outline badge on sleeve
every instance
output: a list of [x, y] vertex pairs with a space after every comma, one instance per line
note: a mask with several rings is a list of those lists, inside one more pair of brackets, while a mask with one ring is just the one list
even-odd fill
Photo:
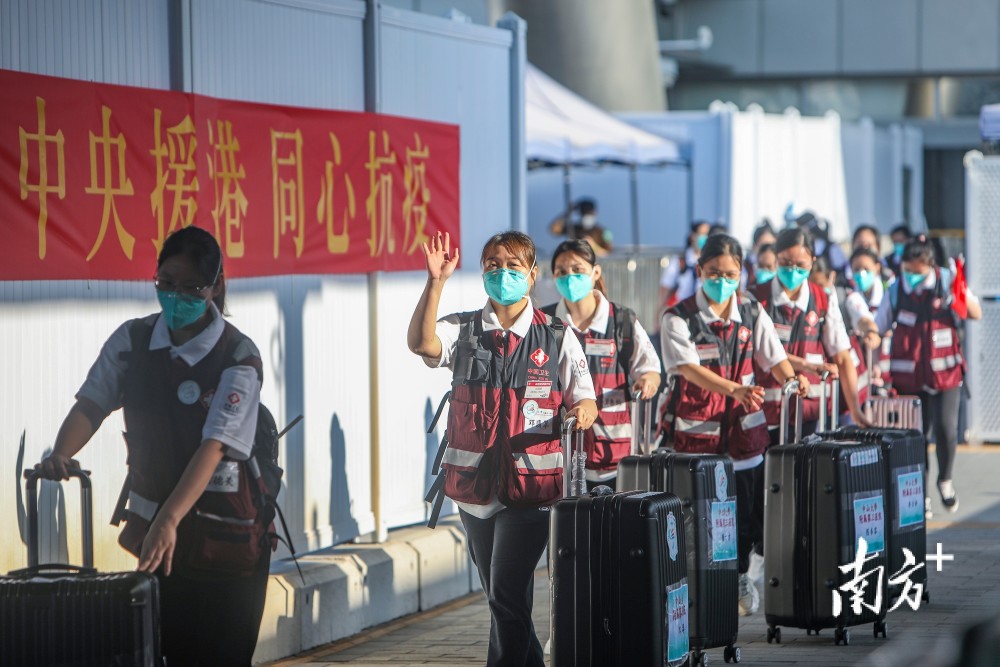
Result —
[[192, 405], [198, 401], [201, 396], [201, 390], [198, 384], [192, 380], [188, 380], [183, 382], [178, 386], [177, 393], [178, 400], [185, 405]]

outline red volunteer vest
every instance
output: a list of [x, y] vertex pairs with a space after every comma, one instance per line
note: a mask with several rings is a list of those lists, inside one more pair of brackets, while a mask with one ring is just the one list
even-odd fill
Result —
[[[224, 369], [238, 364], [251, 367], [262, 377], [262, 365], [259, 354], [249, 339], [228, 322], [215, 347], [198, 363], [190, 367], [182, 359], [170, 360], [169, 349], [149, 350], [149, 340], [158, 314], [130, 322], [132, 349], [126, 356], [128, 366], [123, 387], [123, 408], [127, 442], [130, 489], [126, 525], [118, 539], [122, 546], [137, 556], [155, 513], [172, 492], [202, 440], [202, 432], [214, 394]], [[260, 478], [251, 473], [249, 463], [224, 457], [207, 488], [178, 526], [174, 563], [198, 571], [248, 575], [258, 566], [265, 543], [269, 543], [267, 528], [259, 521], [256, 500], [263, 488]]]
[[[610, 302], [607, 329], [603, 334], [595, 335], [592, 331], [582, 332], [574, 331], [586, 354], [597, 397], [598, 416], [592, 428], [585, 431], [584, 440], [587, 457], [587, 468], [604, 472], [616, 471], [619, 460], [630, 454], [632, 437], [630, 390], [626, 368], [630, 360], [621, 358], [618, 341], [622, 342], [623, 348], [634, 349], [631, 340], [625, 341], [616, 326], [620, 317], [635, 317], [629, 310]], [[550, 316], [555, 316], [556, 303], [541, 309]]]
[[[828, 296], [822, 289], [807, 280], [802, 287], [809, 290], [809, 300], [805, 313], [793, 305], [775, 306], [772, 296], [772, 284], [777, 278], [771, 280], [758, 285], [753, 292], [773, 321], [779, 337], [787, 353], [801, 357], [811, 363], [825, 363], [827, 359], [821, 338], [829, 304]], [[778, 426], [780, 421], [781, 385], [771, 374], [760, 378], [760, 383], [765, 389], [764, 409], [769, 426]], [[803, 373], [811, 384], [809, 397], [802, 400], [804, 421], [816, 421], [819, 416], [819, 375]], [[795, 402], [790, 407], [793, 414]]]
[[562, 393], [558, 364], [562, 333], [557, 331], [562, 325], [538, 309], [534, 309], [532, 323], [524, 339], [511, 332], [482, 331], [482, 310], [458, 315], [463, 327], [456, 347], [448, 424], [448, 446], [443, 455], [444, 493], [453, 500], [471, 504], [488, 504], [495, 491], [500, 502], [509, 507], [535, 507], [551, 504], [562, 496], [563, 455], [560, 440]]
[[[673, 440], [675, 449], [680, 452], [727, 454], [735, 460], [747, 459], [763, 453], [770, 441], [765, 413], [761, 410], [750, 412], [731, 398], [702, 388], [679, 375], [671, 401], [673, 417]], [[750, 386], [758, 380], [753, 359], [753, 331], [760, 306], [748, 295], [740, 295], [738, 307], [742, 322], [713, 322], [710, 326], [701, 319], [696, 294], [673, 307], [670, 312], [686, 321], [703, 367], [728, 380]]]
[[890, 289], [897, 294], [893, 309], [894, 326], [890, 362], [893, 386], [900, 394], [914, 394], [928, 388], [936, 390], [948, 390], [960, 386], [964, 376], [965, 366], [954, 316], [950, 308], [951, 295], [944, 292], [940, 270], [935, 269], [936, 282], [935, 289], [907, 294], [897, 281]]

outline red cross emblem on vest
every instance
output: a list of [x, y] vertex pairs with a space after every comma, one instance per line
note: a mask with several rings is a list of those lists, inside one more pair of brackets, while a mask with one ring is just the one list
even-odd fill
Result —
[[811, 327], [815, 327], [818, 321], [818, 317], [815, 311], [810, 311], [806, 316], [806, 323]]
[[742, 343], [746, 343], [750, 339], [751, 331], [746, 327], [741, 326], [738, 335], [739, 339]]
[[542, 367], [549, 359], [549, 357], [541, 348], [537, 348], [529, 357], [538, 367]]

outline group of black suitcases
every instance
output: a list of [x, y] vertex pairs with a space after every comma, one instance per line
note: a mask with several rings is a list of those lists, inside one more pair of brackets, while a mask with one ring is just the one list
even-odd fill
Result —
[[87, 471], [72, 470], [71, 474], [79, 479], [81, 490], [83, 566], [39, 563], [39, 532], [37, 492], [38, 476], [31, 470], [25, 472], [27, 491], [26, 521], [27, 525], [28, 567], [0, 577], [0, 665], [42, 667], [150, 667], [163, 665], [160, 646], [159, 591], [157, 577], [145, 572], [98, 573], [93, 567], [93, 529], [91, 484]]
[[[724, 662], [740, 662], [743, 654], [737, 645], [739, 585], [735, 486], [732, 460], [723, 455], [678, 453], [666, 447], [639, 454], [634, 443], [632, 454], [619, 463], [616, 494], [605, 487], [560, 500], [553, 508], [550, 548], [552, 663], [555, 667], [578, 665], [707, 665], [707, 649], [722, 647]], [[834, 427], [802, 441], [800, 418], [791, 443], [769, 448], [765, 456], [764, 577], [763, 604], [768, 642], [781, 642], [781, 627], [801, 628], [812, 634], [833, 628], [835, 644], [850, 644], [850, 627], [871, 624], [874, 637], [887, 637], [886, 613], [902, 596], [927, 602], [926, 537], [924, 506], [925, 443], [921, 430], [883, 426], [919, 422], [919, 401], [908, 398], [874, 407], [873, 413], [895, 415], [891, 420], [875, 419], [881, 428]], [[782, 423], [787, 421], [797, 382], [789, 381], [783, 391]], [[563, 429], [566, 461], [574, 461], [569, 429]], [[567, 490], [579, 494], [584, 490], [579, 480], [567, 480]], [[862, 537], [867, 550], [858, 556]]]

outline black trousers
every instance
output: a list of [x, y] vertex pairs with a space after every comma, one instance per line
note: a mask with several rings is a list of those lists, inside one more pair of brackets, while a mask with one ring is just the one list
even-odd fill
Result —
[[958, 417], [962, 388], [958, 387], [933, 394], [920, 392], [923, 425], [926, 439], [929, 441], [932, 434], [936, 443], [936, 454], [938, 466], [938, 480], [951, 480], [957, 445]]
[[479, 573], [491, 613], [491, 623], [487, 667], [544, 667], [543, 651], [536, 634], [531, 617], [535, 569], [548, 541], [550, 511], [538, 509], [515, 509], [507, 508], [487, 519], [479, 519], [460, 509], [460, 516], [468, 536], [470, 553]]
[[181, 666], [186, 667], [249, 667], [256, 645], [264, 606], [270, 559], [269, 549], [259, 571], [250, 576], [237, 578], [227, 577], [209, 578], [202, 574], [195, 575], [175, 570], [168, 577], [157, 571], [160, 588], [162, 649], [169, 667]]
[[738, 571], [742, 575], [748, 571], [751, 553], [755, 551], [763, 556], [764, 482], [764, 464], [762, 463], [750, 469], [735, 471], [735, 476], [737, 511], [737, 525]]

